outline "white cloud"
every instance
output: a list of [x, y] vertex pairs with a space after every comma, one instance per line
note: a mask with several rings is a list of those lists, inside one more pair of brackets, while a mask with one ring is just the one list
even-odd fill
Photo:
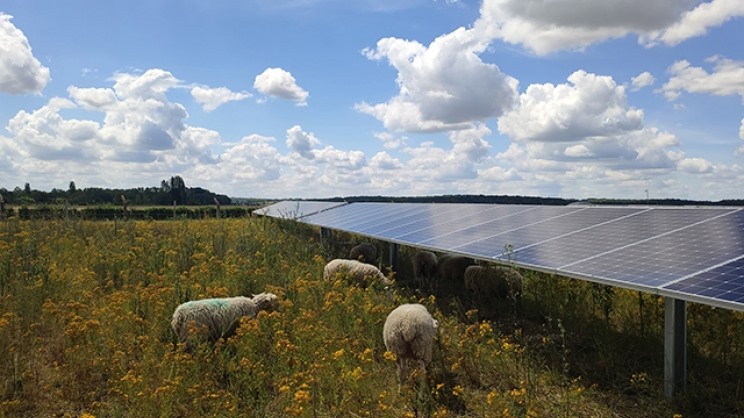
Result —
[[212, 166], [207, 166], [208, 170], [212, 172], [209, 177], [210, 181], [218, 182], [226, 180], [235, 183], [246, 181], [269, 181], [279, 179], [283, 166], [287, 162], [284, 158], [272, 144], [275, 139], [258, 135], [250, 135], [243, 138], [239, 143], [232, 146], [219, 156], [219, 164]]
[[694, 67], [686, 60], [678, 61], [671, 65], [668, 70], [670, 77], [669, 81], [662, 86], [661, 90], [667, 99], [674, 100], [680, 96], [682, 91], [715, 95], [719, 96], [738, 95], [744, 100], [744, 62], [727, 59], [716, 55], [705, 60], [713, 65], [713, 72], [709, 73], [701, 67]]
[[144, 74], [117, 73], [113, 76], [114, 86], [114, 90], [119, 99], [123, 99], [134, 98], [142, 100], [153, 99], [162, 101], [165, 100], [165, 93], [170, 89], [178, 86], [182, 83], [169, 72], [158, 68], [147, 70]]
[[724, 23], [733, 18], [744, 16], [744, 3], [740, 0], [714, 0], [699, 4], [693, 9], [685, 12], [677, 22], [661, 30], [650, 33], [643, 41], [647, 44], [652, 45], [658, 42], [661, 42], [667, 45], [676, 45], [690, 38], [701, 36], [706, 34], [710, 28], [721, 26]]
[[601, 1], [581, 0], [556, 0], [547, 2], [542, 0], [485, 0], [481, 8], [481, 16], [475, 25], [485, 39], [499, 39], [508, 43], [522, 45], [539, 55], [543, 55], [561, 50], [580, 50], [591, 44], [614, 38], [620, 38], [632, 33], [642, 34], [665, 28], [675, 23], [681, 13], [693, 4], [693, 0], [605, 0]]
[[0, 93], [20, 94], [30, 92], [39, 94], [50, 80], [50, 72], [48, 68], [43, 66], [34, 56], [28, 40], [22, 31], [15, 27], [11, 22], [12, 16], [0, 12]]
[[382, 170], [389, 170], [400, 169], [403, 167], [400, 160], [392, 157], [387, 152], [381, 151], [374, 155], [370, 160], [369, 165], [374, 168]]
[[13, 136], [13, 140], [27, 157], [43, 160], [81, 160], [95, 158], [96, 150], [92, 145], [96, 139], [100, 139], [99, 132], [100, 127], [96, 122], [72, 119], [64, 119], [60, 114], [61, 110], [75, 108], [74, 102], [61, 98], [52, 98], [48, 104], [30, 113], [21, 111], [10, 120], [7, 129]]
[[398, 95], [384, 103], [370, 104], [363, 102], [356, 105], [357, 110], [371, 115], [381, 121], [389, 131], [421, 132], [446, 131], [470, 128], [476, 122], [499, 116], [513, 105], [517, 94], [517, 80], [501, 72], [498, 66], [484, 62], [478, 57], [489, 44], [477, 39], [473, 30], [460, 28], [451, 33], [440, 36], [427, 47], [417, 42], [393, 38], [380, 39], [375, 48], [363, 50], [363, 54], [370, 60], [387, 60], [397, 71]]
[[320, 145], [320, 141], [311, 133], [307, 133], [302, 130], [301, 126], [296, 125], [287, 130], [287, 134], [286, 145], [291, 149], [299, 154], [304, 158], [312, 161], [315, 157], [313, 152], [314, 148]]
[[704, 3], [694, 0], [605, 0], [601, 1], [581, 0], [484, 0], [481, 9], [481, 15], [475, 25], [484, 40], [499, 39], [510, 44], [521, 45], [540, 56], [562, 50], [581, 50], [590, 45], [614, 38], [620, 38], [633, 34], [638, 36], [639, 42], [647, 46], [652, 46], [661, 42], [668, 45], [675, 45], [689, 38], [705, 34], [709, 28], [719, 26], [730, 19], [744, 14], [744, 4], [739, 0], [714, 0]]
[[281, 68], [267, 68], [264, 72], [256, 76], [253, 87], [266, 96], [281, 98], [294, 101], [299, 106], [303, 106], [307, 105], [307, 100], [309, 93], [297, 85], [295, 78], [287, 71]]
[[101, 111], [115, 104], [117, 100], [116, 95], [112, 89], [106, 88], [81, 88], [74, 86], [70, 86], [67, 90], [69, 95], [78, 105], [87, 110], [97, 110]]
[[624, 87], [618, 86], [611, 77], [592, 74], [579, 70], [568, 77], [569, 84], [531, 84], [520, 97], [519, 105], [498, 120], [499, 131], [518, 141], [524, 140], [553, 142], [564, 141], [580, 141], [594, 137], [606, 137], [642, 128], [643, 111], [628, 106]]
[[[187, 112], [181, 104], [170, 102], [165, 95], [168, 89], [181, 85], [171, 74], [163, 70], [153, 69], [140, 75], [120, 73], [115, 75], [113, 88], [80, 88], [72, 85], [67, 89], [70, 99], [54, 97], [47, 104], [32, 112], [19, 111], [9, 122], [8, 129], [17, 147], [28, 160], [59, 161], [68, 161], [75, 169], [87, 171], [86, 165], [101, 164], [106, 166], [102, 173], [108, 173], [115, 167], [122, 167], [127, 164], [152, 164], [161, 166], [166, 171], [198, 163], [207, 164], [215, 162], [210, 147], [219, 140], [216, 132], [201, 128], [194, 128], [186, 125]], [[63, 112], [78, 108], [102, 113], [102, 121], [68, 119], [63, 116]]]
[[651, 73], [646, 71], [638, 75], [639, 76], [632, 77], [631, 81], [632, 89], [633, 91], [637, 91], [645, 87], [652, 85], [655, 81], [655, 79]]
[[405, 137], [398, 136], [388, 132], [379, 132], [374, 134], [375, 137], [383, 142], [384, 148], [389, 149], [397, 149], [401, 147], [405, 142]]
[[701, 158], [684, 158], [678, 162], [678, 166], [681, 171], [689, 173], [694, 173], [698, 174], [712, 172], [713, 168], [712, 164], [706, 160]]
[[244, 92], [234, 92], [225, 87], [212, 88], [201, 86], [196, 86], [191, 89], [191, 93], [194, 98], [203, 108], [205, 112], [210, 112], [216, 109], [220, 106], [231, 101], [237, 101], [246, 99], [251, 97], [251, 94]]

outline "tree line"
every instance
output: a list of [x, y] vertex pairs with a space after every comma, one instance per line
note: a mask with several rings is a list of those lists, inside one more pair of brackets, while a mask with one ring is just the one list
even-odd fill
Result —
[[188, 205], [228, 205], [232, 204], [231, 198], [225, 195], [217, 194], [199, 187], [187, 187], [183, 179], [179, 176], [174, 176], [167, 180], [162, 180], [160, 186], [154, 187], [143, 187], [124, 189], [111, 189], [95, 187], [85, 188], [77, 188], [75, 182], [71, 181], [67, 190], [53, 188], [50, 192], [32, 189], [30, 183], [25, 183], [23, 188], [17, 187], [12, 190], [0, 188], [0, 195], [6, 204], [18, 206], [63, 204], [84, 206], [113, 204], [120, 206], [124, 200], [130, 205], [151, 205], [158, 206], [175, 204], [179, 206]]

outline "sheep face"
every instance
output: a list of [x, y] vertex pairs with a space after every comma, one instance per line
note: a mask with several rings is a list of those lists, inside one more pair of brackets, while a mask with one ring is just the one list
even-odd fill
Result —
[[350, 250], [349, 257], [351, 259], [360, 261], [364, 263], [375, 265], [377, 264], [377, 248], [373, 245], [369, 243], [362, 243], [355, 246]]
[[254, 295], [252, 299], [256, 304], [259, 310], [275, 310], [279, 309], [280, 305], [279, 299], [275, 294], [271, 293], [263, 293]]

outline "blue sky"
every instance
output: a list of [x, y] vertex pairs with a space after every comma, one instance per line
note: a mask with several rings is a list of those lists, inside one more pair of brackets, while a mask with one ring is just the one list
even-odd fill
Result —
[[0, 7], [0, 188], [66, 189], [73, 180], [78, 188], [159, 186], [161, 180], [180, 174], [188, 186], [202, 187], [234, 197], [307, 198], [359, 195], [499, 194], [573, 198], [675, 198], [709, 200], [744, 199], [744, 3], [740, 0], [484, 0], [394, 0], [170, 1], [162, 0], [107, 2], [40, 0], [5, 0]]

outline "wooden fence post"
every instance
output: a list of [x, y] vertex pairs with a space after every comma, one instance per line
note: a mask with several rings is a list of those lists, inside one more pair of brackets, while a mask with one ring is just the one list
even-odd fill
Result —
[[221, 218], [221, 205], [217, 197], [213, 197], [213, 199], [216, 205], [216, 218], [219, 219]]
[[123, 207], [124, 219], [127, 220], [129, 219], [128, 204], [128, 202], [125, 196], [123, 194], [120, 196], [122, 203]]

